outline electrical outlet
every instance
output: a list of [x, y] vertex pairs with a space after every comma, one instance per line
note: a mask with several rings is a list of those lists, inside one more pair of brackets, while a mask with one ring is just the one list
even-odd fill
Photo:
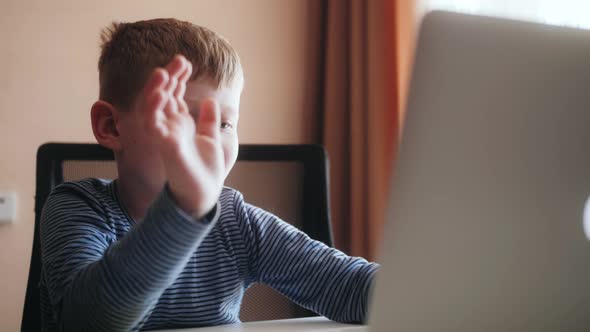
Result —
[[13, 223], [16, 219], [16, 211], [17, 197], [16, 192], [0, 192], [0, 224]]

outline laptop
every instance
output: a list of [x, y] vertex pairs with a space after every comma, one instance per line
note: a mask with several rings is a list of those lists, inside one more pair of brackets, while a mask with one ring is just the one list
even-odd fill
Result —
[[[442, 331], [465, 332], [590, 331], [590, 235], [584, 232], [584, 213], [590, 218], [590, 37], [589, 31], [495, 18], [433, 11], [424, 18], [420, 33], [400, 151], [396, 167], [380, 258], [383, 268], [375, 285], [370, 310], [370, 331]], [[590, 220], [586, 220], [587, 230], [590, 234]]]

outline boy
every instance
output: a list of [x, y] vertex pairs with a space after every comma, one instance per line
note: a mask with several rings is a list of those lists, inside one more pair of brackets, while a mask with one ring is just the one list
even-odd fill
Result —
[[91, 179], [60, 185], [49, 197], [43, 212], [41, 227], [43, 265], [41, 291], [44, 330], [84, 331], [89, 330], [122, 331], [203, 326], [239, 322], [239, 308], [244, 290], [253, 283], [260, 282], [269, 285], [299, 304], [331, 319], [344, 322], [361, 322], [366, 318], [369, 290], [378, 266], [363, 259], [351, 257], [315, 241], [270, 213], [246, 203], [240, 193], [222, 185], [237, 157], [238, 145], [237, 128], [243, 76], [238, 56], [226, 41], [208, 29], [170, 18], [114, 25], [103, 34], [102, 50], [99, 62], [100, 97], [91, 110], [92, 128], [97, 141], [114, 152], [119, 178], [113, 182]]

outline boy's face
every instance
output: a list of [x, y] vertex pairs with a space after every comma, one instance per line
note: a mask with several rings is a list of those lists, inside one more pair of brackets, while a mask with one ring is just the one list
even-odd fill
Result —
[[[211, 98], [218, 103], [221, 115], [220, 138], [224, 154], [225, 168], [225, 178], [229, 173], [237, 159], [239, 140], [238, 142], [237, 128], [239, 117], [239, 106], [243, 83], [241, 75], [230, 84], [223, 84], [217, 89], [215, 82], [208, 78], [200, 78], [196, 80], [187, 82], [184, 98], [197, 127], [200, 101], [206, 98]], [[161, 186], [166, 181], [164, 168], [161, 160], [154, 139], [147, 134], [144, 126], [145, 120], [140, 110], [134, 108], [127, 112], [122, 112], [117, 126], [120, 134], [121, 151], [117, 157], [119, 165], [133, 172], [138, 172], [143, 181], [155, 186]]]

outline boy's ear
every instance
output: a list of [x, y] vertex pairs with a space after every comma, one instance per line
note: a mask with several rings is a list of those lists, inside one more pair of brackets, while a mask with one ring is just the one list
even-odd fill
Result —
[[103, 146], [115, 151], [119, 150], [121, 146], [119, 138], [120, 136], [117, 127], [117, 123], [119, 116], [118, 111], [114, 106], [107, 102], [102, 100], [98, 100], [92, 105], [91, 112], [91, 119], [93, 132], [97, 142]]

